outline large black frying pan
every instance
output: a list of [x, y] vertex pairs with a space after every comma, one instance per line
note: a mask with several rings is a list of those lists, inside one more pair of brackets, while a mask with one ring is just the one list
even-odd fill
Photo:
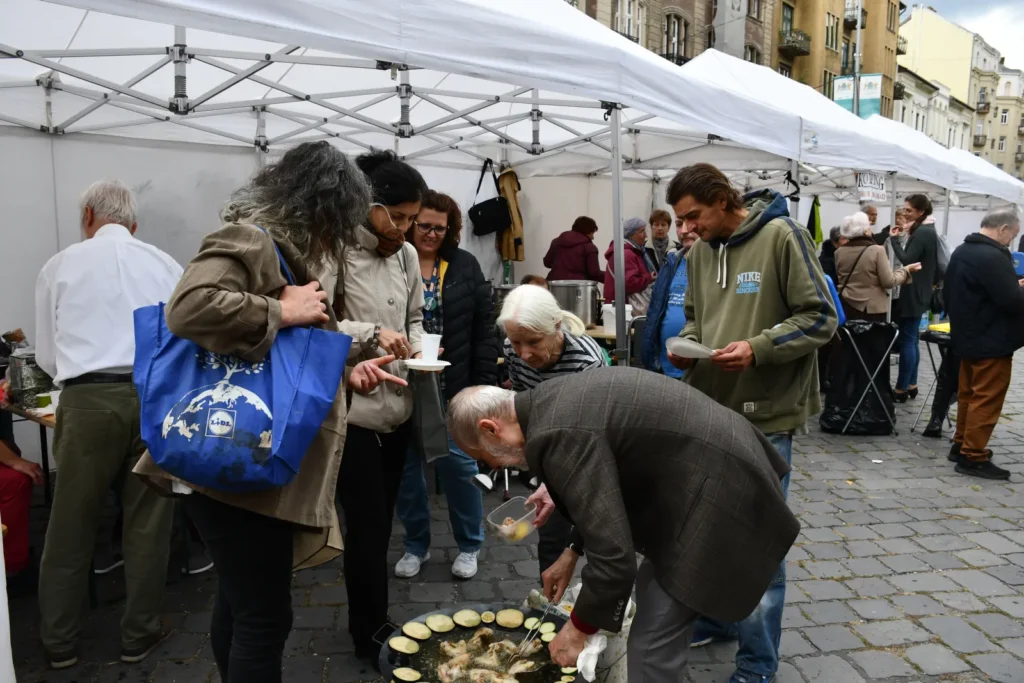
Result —
[[[403, 635], [400, 624], [384, 641], [379, 658], [379, 667], [385, 682], [392, 681], [394, 668], [409, 667], [421, 672], [423, 683], [437, 681], [437, 667], [443, 660], [440, 650], [440, 642], [469, 639], [478, 628], [465, 628], [457, 625], [453, 631], [446, 633], [433, 633], [428, 641], [419, 641], [420, 651], [414, 655], [407, 655], [393, 651], [388, 644], [391, 638]], [[520, 609], [526, 618], [534, 617], [541, 618], [543, 611], [533, 609], [521, 609], [517, 606], [497, 604], [463, 604], [421, 615], [410, 620], [426, 624], [426, 618], [437, 613], [451, 617], [460, 610], [469, 609], [481, 614], [487, 610], [496, 613], [503, 609]], [[516, 674], [516, 678], [522, 683], [558, 683], [563, 675], [559, 667], [552, 662], [535, 672]], [[494, 629], [498, 641], [507, 638], [519, 643], [528, 635], [525, 627], [513, 630], [501, 628], [496, 623], [479, 625]], [[550, 611], [545, 621], [554, 623], [560, 631], [566, 620]], [[546, 644], [542, 651], [543, 660], [550, 662]]]

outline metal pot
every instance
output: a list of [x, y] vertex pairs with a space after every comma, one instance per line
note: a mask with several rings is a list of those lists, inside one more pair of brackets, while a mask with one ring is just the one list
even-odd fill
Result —
[[598, 283], [594, 281], [584, 280], [549, 281], [549, 287], [562, 309], [571, 312], [581, 319], [587, 327], [597, 324], [599, 310], [598, 303]]
[[24, 348], [15, 350], [10, 357], [10, 390], [13, 400], [24, 407], [35, 407], [35, 395], [52, 390], [52, 379], [36, 363], [34, 350]]
[[509, 284], [499, 284], [492, 287], [492, 297], [494, 306], [495, 318], [499, 315], [505, 299], [508, 295], [517, 285]]

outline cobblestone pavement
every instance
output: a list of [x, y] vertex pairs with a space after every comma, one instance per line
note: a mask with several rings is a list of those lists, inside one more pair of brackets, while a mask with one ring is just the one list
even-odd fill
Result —
[[[958, 476], [945, 458], [949, 442], [925, 439], [909, 430], [933, 374], [924, 355], [921, 371], [922, 397], [900, 409], [899, 437], [869, 438], [826, 435], [817, 430], [796, 440], [791, 502], [804, 527], [788, 558], [789, 581], [778, 683], [945, 682], [1024, 682], [1024, 380], [1012, 387], [992, 443], [998, 462], [1014, 472], [1010, 483], [989, 482]], [[117, 664], [121, 574], [116, 573], [100, 582], [101, 607], [92, 611], [83, 633], [83, 663], [69, 671], [56, 673], [43, 670], [35, 600], [21, 599], [12, 602], [12, 628], [19, 683], [116, 682], [189, 683], [216, 680], [207, 634], [215, 576], [207, 574], [169, 584], [165, 606], [175, 631], [142, 665]], [[347, 608], [340, 563], [296, 574], [294, 581], [295, 627], [287, 646], [284, 680], [290, 683], [342, 683], [373, 679], [375, 674], [352, 657], [352, 643], [346, 632]], [[488, 545], [482, 553], [479, 576], [468, 582], [453, 582], [448, 565], [456, 553], [442, 500], [434, 508], [434, 557], [414, 581], [392, 580], [393, 619], [399, 620], [462, 601], [520, 600], [536, 583], [535, 547]], [[693, 683], [726, 683], [736, 646], [724, 644], [693, 651], [687, 679]], [[401, 533], [396, 528], [391, 561], [400, 557]], [[1016, 377], [1024, 375], [1024, 357], [1017, 357]], [[486, 506], [499, 504], [495, 493]]]

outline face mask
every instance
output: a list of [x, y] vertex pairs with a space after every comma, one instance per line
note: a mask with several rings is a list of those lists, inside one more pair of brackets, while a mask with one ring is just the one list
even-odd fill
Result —
[[397, 233], [399, 230], [391, 217], [390, 213], [387, 208], [383, 204], [377, 203], [371, 203], [371, 208], [376, 206], [381, 208], [384, 210], [389, 222]]
[[370, 207], [376, 206], [382, 208], [387, 216], [390, 223], [394, 229], [396, 237], [391, 237], [384, 235], [373, 229], [378, 241], [377, 252], [386, 258], [398, 252], [401, 248], [405, 241], [405, 235], [397, 227], [391, 217], [390, 213], [385, 206], [379, 203], [372, 203]]

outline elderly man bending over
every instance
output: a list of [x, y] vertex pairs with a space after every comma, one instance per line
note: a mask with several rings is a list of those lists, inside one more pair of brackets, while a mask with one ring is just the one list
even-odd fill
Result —
[[[519, 395], [496, 387], [478, 386], [461, 391], [449, 405], [449, 429], [461, 449], [494, 467], [526, 467], [545, 483], [553, 503], [576, 525], [570, 545], [543, 577], [545, 594], [556, 602], [564, 593], [579, 557], [586, 551], [588, 562], [582, 573], [583, 586], [571, 618], [550, 646], [552, 660], [563, 666], [574, 665], [588, 635], [602, 629], [618, 632], [635, 582], [637, 607], [628, 645], [628, 681], [679, 681], [686, 661], [693, 624], [698, 615], [736, 622], [754, 610], [798, 533], [800, 525], [788, 508], [779, 481], [790, 469], [767, 440], [750, 422], [689, 386], [663, 376], [632, 368], [604, 368], [551, 380]], [[638, 570], [635, 552], [645, 556]]]

